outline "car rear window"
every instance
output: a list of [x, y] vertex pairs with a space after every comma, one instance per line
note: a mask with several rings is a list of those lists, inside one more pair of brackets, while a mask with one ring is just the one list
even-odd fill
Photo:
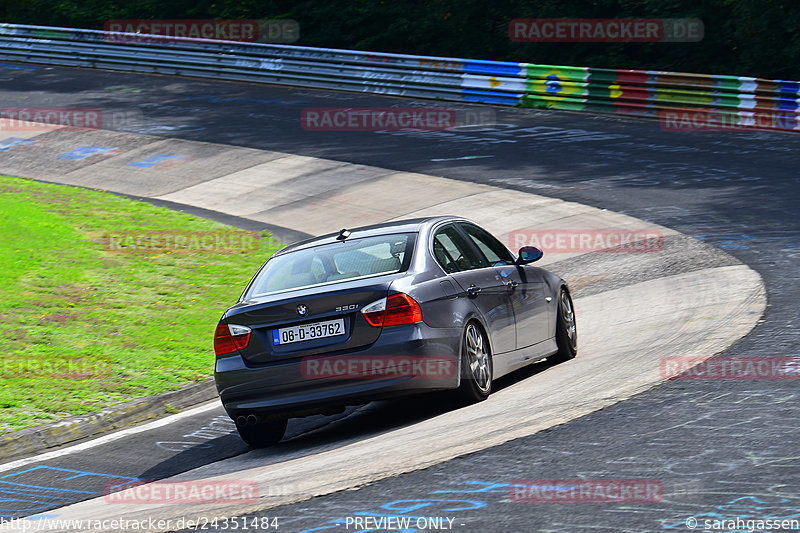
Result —
[[416, 235], [412, 233], [404, 233], [352, 239], [295, 251], [273, 257], [265, 264], [253, 282], [247, 297], [258, 297], [280, 292], [375, 276], [391, 274], [407, 270], [413, 250]]

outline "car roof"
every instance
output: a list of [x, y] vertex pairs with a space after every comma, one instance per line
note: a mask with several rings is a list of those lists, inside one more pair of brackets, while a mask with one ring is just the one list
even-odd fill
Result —
[[[418, 233], [440, 222], [451, 220], [466, 220], [461, 217], [451, 216], [430, 217], [407, 219], [351, 228], [346, 228], [350, 233], [349, 239], [400, 233]], [[278, 251], [275, 255], [279, 255], [298, 250], [336, 242], [341, 230], [332, 233], [298, 242], [285, 247]]]

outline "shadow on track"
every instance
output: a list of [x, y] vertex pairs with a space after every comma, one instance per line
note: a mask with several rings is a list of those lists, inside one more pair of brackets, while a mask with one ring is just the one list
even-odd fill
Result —
[[[232, 464], [230, 469], [218, 462], [213, 475], [220, 475], [251, 467], [255, 463], [265, 466], [312, 455], [362, 441], [430, 419], [453, 410], [471, 408], [459, 402], [449, 390], [383, 401], [372, 402], [360, 406], [348, 407], [344, 413], [330, 416], [319, 415], [303, 418], [291, 419], [284, 439], [277, 445], [261, 449], [250, 448], [243, 444], [235, 434], [219, 438], [208, 442], [211, 446], [238, 449], [231, 456], [246, 456]], [[551, 367], [552, 363], [542, 361], [516, 371], [494, 382], [494, 392], [511, 387]], [[203, 449], [190, 448], [144, 471], [138, 476], [142, 479], [158, 479], [163, 471], [175, 471], [174, 465], [187, 463], [184, 456], [203, 453]], [[493, 401], [491, 396], [485, 401]]]

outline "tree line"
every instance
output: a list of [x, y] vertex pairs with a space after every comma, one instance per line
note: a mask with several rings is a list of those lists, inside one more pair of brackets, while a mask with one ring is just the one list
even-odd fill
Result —
[[[135, 0], [0, 0], [0, 22], [53, 26], [101, 29], [106, 21], [121, 19], [291, 19], [299, 24], [299, 45], [427, 55], [604, 68], [657, 70], [750, 76], [778, 79], [800, 80], [800, 3], [796, 0], [374, 0]], [[703, 21], [705, 35], [699, 42], [672, 42], [568, 43], [516, 42], [510, 38], [508, 28], [511, 20], [522, 18], [695, 18]]]

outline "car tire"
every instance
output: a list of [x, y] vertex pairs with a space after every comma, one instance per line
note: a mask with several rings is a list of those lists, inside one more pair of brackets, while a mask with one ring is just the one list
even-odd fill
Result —
[[242, 426], [237, 423], [237, 431], [244, 442], [253, 447], [257, 448], [269, 446], [278, 443], [284, 436], [289, 419], [283, 418], [278, 420], [273, 420], [256, 424], [250, 424]]
[[577, 354], [577, 330], [575, 314], [570, 294], [566, 289], [562, 287], [559, 295], [555, 335], [558, 351], [556, 354], [548, 358], [552, 362], [558, 363], [567, 361], [574, 358]]
[[461, 369], [461, 384], [458, 390], [458, 396], [466, 403], [474, 403], [485, 400], [490, 394], [492, 389], [492, 358], [487, 337], [483, 330], [475, 321], [467, 323], [462, 340]]

